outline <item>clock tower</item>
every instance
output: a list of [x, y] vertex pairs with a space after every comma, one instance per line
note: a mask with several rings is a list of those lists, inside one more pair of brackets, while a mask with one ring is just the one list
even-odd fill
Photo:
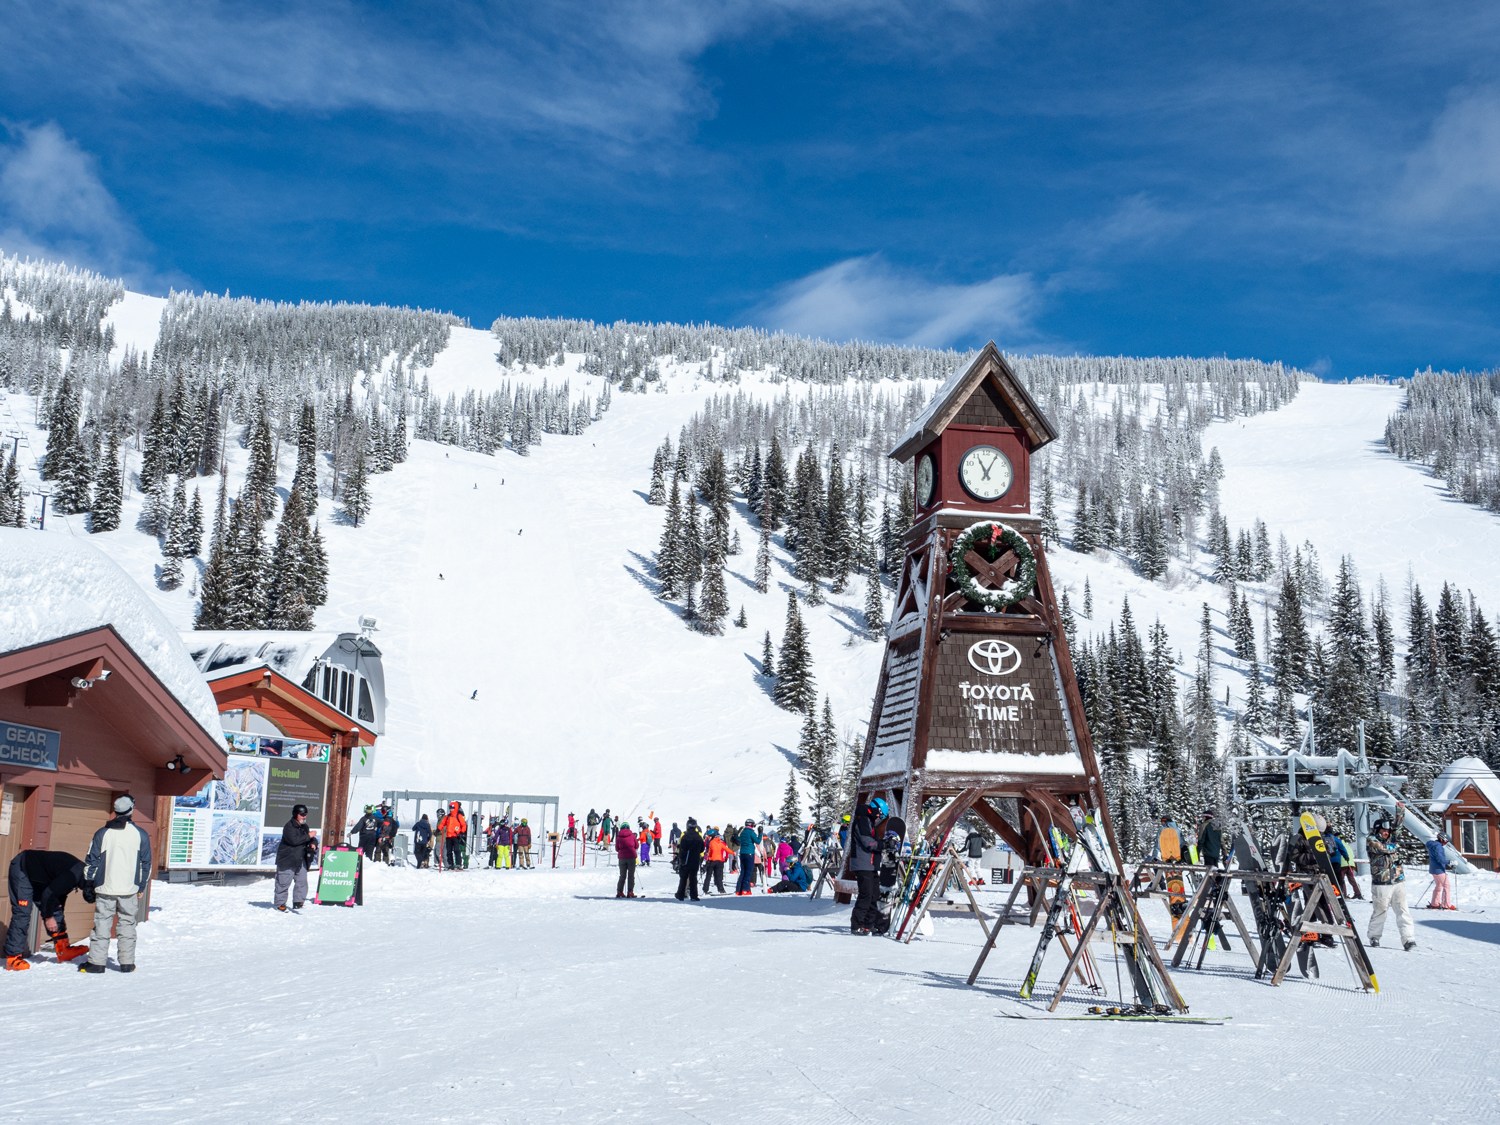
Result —
[[909, 534], [863, 759], [860, 783], [861, 800], [883, 795], [914, 828], [929, 797], [947, 801], [928, 831], [935, 838], [967, 811], [974, 811], [1029, 863], [1043, 860], [1051, 826], [1073, 835], [1072, 805], [1094, 811], [1113, 844], [1103, 786], [1056, 603], [1038, 518], [1031, 513], [1031, 456], [1056, 437], [1056, 431], [991, 341], [971, 364], [948, 380], [890, 455], [913, 466], [915, 520]]

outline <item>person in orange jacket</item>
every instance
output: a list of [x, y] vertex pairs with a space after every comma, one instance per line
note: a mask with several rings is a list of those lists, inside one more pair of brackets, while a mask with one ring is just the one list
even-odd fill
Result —
[[459, 869], [464, 866], [463, 853], [467, 836], [467, 821], [457, 800], [450, 802], [449, 810], [444, 822], [444, 832], [446, 837], [447, 863], [450, 869]]
[[659, 817], [653, 816], [653, 822], [651, 832], [653, 844], [653, 854], [659, 856], [662, 854], [662, 827]]
[[703, 893], [710, 894], [710, 881], [717, 884], [719, 894], [725, 894], [724, 870], [730, 851], [717, 828], [710, 828], [706, 835], [704, 851]]

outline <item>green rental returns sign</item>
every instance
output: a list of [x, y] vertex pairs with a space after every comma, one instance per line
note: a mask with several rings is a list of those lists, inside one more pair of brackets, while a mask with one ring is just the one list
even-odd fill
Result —
[[314, 903], [349, 906], [362, 904], [362, 876], [360, 864], [361, 856], [357, 850], [345, 848], [335, 848], [324, 851]]

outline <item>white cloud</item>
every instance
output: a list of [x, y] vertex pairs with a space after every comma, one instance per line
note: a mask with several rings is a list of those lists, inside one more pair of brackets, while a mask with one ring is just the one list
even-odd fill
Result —
[[100, 178], [96, 161], [54, 123], [16, 129], [17, 142], [10, 146], [0, 145], [0, 249], [12, 254], [61, 260], [95, 269], [112, 276], [138, 277], [147, 272], [141, 264], [142, 238]]
[[1500, 212], [1500, 91], [1488, 88], [1466, 92], [1454, 98], [1435, 120], [1427, 140], [1408, 158], [1395, 195], [1396, 210], [1415, 222], [1436, 224], [1463, 223]]
[[834, 340], [856, 339], [940, 347], [991, 339], [1010, 350], [1035, 346], [1039, 342], [1034, 324], [1041, 303], [1038, 283], [1028, 274], [1000, 275], [970, 284], [936, 282], [894, 269], [878, 255], [847, 259], [783, 286], [750, 315], [754, 321], [773, 329]]

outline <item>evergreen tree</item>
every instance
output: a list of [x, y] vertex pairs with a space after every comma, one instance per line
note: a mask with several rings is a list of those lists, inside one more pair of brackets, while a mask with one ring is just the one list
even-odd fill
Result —
[[754, 585], [757, 592], [764, 593], [768, 591], [771, 567], [770, 544], [770, 527], [762, 523], [754, 570]]
[[783, 835], [794, 833], [799, 829], [801, 824], [800, 801], [796, 779], [796, 772], [794, 768], [789, 774], [778, 816], [778, 828]]
[[763, 675], [772, 676], [776, 674], [775, 654], [768, 629], [764, 635], [761, 659], [761, 671]]
[[187, 549], [187, 557], [199, 556], [202, 552], [203, 522], [203, 514], [200, 490], [195, 487], [192, 500], [188, 508], [185, 545]]
[[[100, 468], [90, 524], [91, 532], [97, 533], [115, 530], [120, 524], [123, 495], [123, 481], [118, 440], [117, 436], [111, 432], [104, 461]], [[0, 503], [3, 503], [4, 484], [0, 481]], [[0, 525], [5, 524], [4, 513], [0, 511]]]
[[683, 521], [680, 554], [685, 582], [689, 587], [703, 581], [705, 544], [699, 517], [699, 507], [695, 492], [690, 489], [687, 495], [685, 516]]
[[784, 508], [788, 484], [788, 476], [784, 457], [778, 436], [773, 432], [765, 465], [764, 485], [758, 515], [762, 525], [773, 531], [781, 527], [784, 515]]
[[306, 501], [295, 487], [279, 520], [268, 573], [265, 610], [265, 626], [272, 629], [299, 630], [312, 629], [314, 608], [307, 600], [305, 589], [310, 532], [306, 514]]
[[805, 712], [810, 710], [816, 699], [811, 659], [804, 625], [799, 611], [796, 592], [789, 592], [786, 625], [781, 645], [774, 699], [779, 706], [792, 711]]
[[648, 503], [654, 505], [664, 505], [667, 501], [667, 496], [665, 483], [666, 463], [666, 454], [662, 448], [658, 447], [654, 457], [648, 496]]
[[853, 545], [849, 525], [848, 498], [845, 486], [842, 459], [835, 444], [830, 460], [822, 524], [820, 530], [825, 573], [830, 578], [832, 591], [839, 594], [845, 589], [853, 562]]
[[745, 609], [742, 603], [740, 611], [734, 622], [734, 627], [743, 629], [748, 628], [748, 622]]
[[1086, 618], [1092, 620], [1093, 616], [1093, 602], [1090, 581], [1086, 575], [1083, 596], [1083, 613]]
[[656, 573], [660, 584], [659, 597], [666, 599], [676, 598], [681, 595], [686, 582], [686, 575], [682, 555], [682, 519], [679, 483], [674, 479], [667, 504], [662, 535], [658, 547], [656, 557]]
[[872, 640], [882, 635], [886, 626], [883, 603], [883, 589], [878, 575], [873, 571], [867, 575], [867, 585], [864, 608], [865, 629]]
[[724, 581], [723, 558], [714, 539], [709, 537], [703, 567], [704, 572], [701, 599], [699, 603], [697, 627], [700, 631], [714, 635], [722, 635], [724, 618], [730, 613]]
[[345, 516], [356, 527], [360, 526], [369, 514], [371, 503], [368, 489], [365, 451], [362, 447], [356, 450], [350, 469], [344, 480], [342, 497]]
[[[277, 472], [270, 426], [266, 411], [262, 408], [256, 412], [246, 436], [249, 458], [245, 483], [255, 502], [255, 510], [259, 512], [262, 519], [269, 519], [274, 513], [277, 496], [276, 491]], [[367, 499], [357, 515], [350, 510], [351, 521], [357, 526], [369, 508]], [[357, 463], [362, 475], [364, 470], [364, 458], [361, 450]], [[346, 510], [348, 510], [348, 485], [346, 481]]]
[[315, 515], [318, 495], [317, 470], [317, 430], [315, 409], [311, 403], [304, 403], [300, 413], [297, 434], [297, 460], [290, 493], [299, 496], [305, 509], [304, 516], [309, 519]]

